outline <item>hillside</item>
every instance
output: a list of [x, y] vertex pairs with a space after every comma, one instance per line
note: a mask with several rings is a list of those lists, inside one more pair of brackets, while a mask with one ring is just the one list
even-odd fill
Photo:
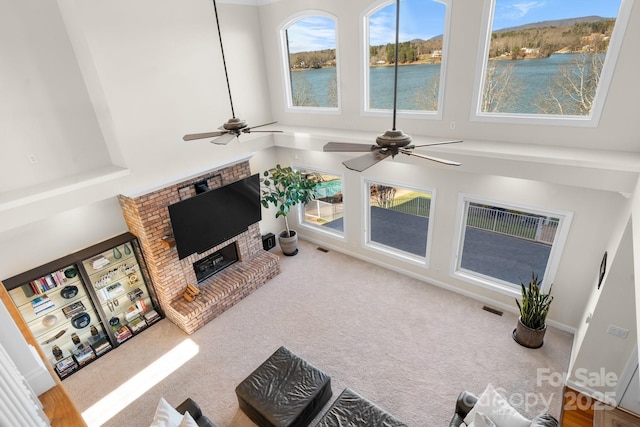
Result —
[[[566, 53], [573, 52], [605, 52], [616, 20], [597, 16], [586, 16], [577, 18], [543, 21], [497, 30], [492, 33], [489, 57], [499, 59], [515, 59], [545, 57], [556, 52]], [[442, 48], [442, 35], [426, 40], [415, 39], [400, 44], [399, 63], [440, 63]], [[301, 52], [289, 55], [292, 69], [305, 69], [335, 66], [335, 50], [328, 49], [323, 51]], [[370, 47], [370, 65], [387, 65], [393, 63], [394, 51], [393, 43]]]

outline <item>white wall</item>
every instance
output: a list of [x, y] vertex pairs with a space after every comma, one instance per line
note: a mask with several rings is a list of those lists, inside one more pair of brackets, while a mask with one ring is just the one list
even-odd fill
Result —
[[[590, 392], [594, 392], [618, 402], [621, 397], [616, 395], [619, 385], [617, 380], [620, 379], [633, 352], [637, 345], [637, 325], [635, 309], [634, 288], [635, 287], [633, 269], [634, 256], [631, 221], [629, 221], [622, 237], [608, 259], [607, 275], [598, 291], [597, 301], [591, 310], [593, 314], [588, 324], [580, 326], [585, 330], [579, 345], [575, 350], [575, 358], [572, 364], [569, 379], [570, 384], [578, 390], [585, 389]], [[629, 330], [628, 337], [623, 338], [609, 334], [607, 329], [612, 325]], [[591, 283], [591, 289], [597, 288], [595, 283]], [[610, 379], [601, 373], [606, 372]], [[595, 378], [589, 375], [595, 373]]]
[[27, 381], [36, 395], [40, 395], [54, 386], [55, 383], [47, 368], [42, 361], [33, 347], [29, 346], [19, 330], [13, 322], [9, 313], [2, 303], [0, 306], [0, 321], [3, 331], [0, 335], [0, 345], [4, 348], [11, 358], [22, 375]]
[[[5, 3], [0, 18], [0, 55], [3, 59], [0, 69], [0, 83], [3, 95], [0, 99], [0, 125], [2, 136], [3, 152], [11, 146], [11, 155], [3, 155], [0, 159], [0, 194], [83, 172], [110, 163], [109, 157], [78, 65], [74, 59], [74, 54], [62, 19], [55, 2], [40, 2], [33, 0]], [[31, 157], [38, 163], [32, 163]]]

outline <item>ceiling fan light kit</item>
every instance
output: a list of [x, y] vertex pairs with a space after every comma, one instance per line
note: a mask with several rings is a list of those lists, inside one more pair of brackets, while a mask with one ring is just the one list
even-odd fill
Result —
[[217, 8], [216, 1], [213, 0], [214, 11], [215, 15], [217, 29], [220, 45], [225, 76], [232, 115], [232, 117], [219, 127], [219, 131], [183, 135], [183, 141], [190, 141], [200, 139], [214, 138], [211, 142], [218, 145], [226, 145], [232, 140], [238, 137], [243, 133], [260, 132], [283, 132], [276, 130], [269, 130], [255, 131], [256, 128], [273, 124], [277, 122], [267, 123], [251, 127], [243, 120], [236, 117], [234, 109], [224, 51], [222, 40]]
[[394, 130], [388, 130], [383, 134], [379, 135], [376, 139], [376, 143], [380, 146], [385, 147], [404, 147], [408, 145], [412, 142], [410, 135], [406, 134], [401, 130]]
[[420, 146], [411, 145], [412, 140], [411, 136], [396, 128], [397, 100], [398, 62], [399, 40], [399, 30], [400, 0], [396, 0], [395, 58], [394, 61], [394, 82], [393, 105], [393, 124], [392, 128], [377, 136], [376, 141], [376, 145], [368, 145], [351, 143], [329, 142], [323, 147], [323, 151], [328, 152], [368, 152], [367, 154], [342, 162], [344, 166], [349, 169], [361, 172], [390, 156], [393, 158], [399, 153], [453, 166], [460, 166], [461, 163], [413, 152], [415, 148], [438, 145], [458, 143], [462, 140], [447, 141], [418, 145]]

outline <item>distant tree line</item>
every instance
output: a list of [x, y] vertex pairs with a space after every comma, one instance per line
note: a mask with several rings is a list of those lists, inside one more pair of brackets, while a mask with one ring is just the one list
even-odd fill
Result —
[[290, 54], [290, 66], [294, 69], [314, 69], [326, 67], [335, 67], [336, 63], [336, 56], [335, 49], [323, 49], [325, 50], [302, 52]]
[[615, 24], [615, 19], [605, 19], [598, 21], [586, 23], [577, 23], [569, 27], [555, 27], [533, 28], [520, 30], [497, 31], [492, 33], [489, 56], [491, 58], [508, 56], [512, 59], [518, 59], [526, 57], [547, 57], [557, 51], [570, 52], [598, 51], [602, 52], [607, 50], [609, 40]]

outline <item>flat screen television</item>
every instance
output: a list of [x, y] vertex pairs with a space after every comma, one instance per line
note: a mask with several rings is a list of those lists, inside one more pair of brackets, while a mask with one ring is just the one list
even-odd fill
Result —
[[170, 217], [179, 258], [182, 259], [195, 253], [201, 253], [246, 231], [248, 226], [261, 220], [260, 188], [259, 175], [255, 174], [249, 177], [215, 189], [210, 190], [168, 206]]

